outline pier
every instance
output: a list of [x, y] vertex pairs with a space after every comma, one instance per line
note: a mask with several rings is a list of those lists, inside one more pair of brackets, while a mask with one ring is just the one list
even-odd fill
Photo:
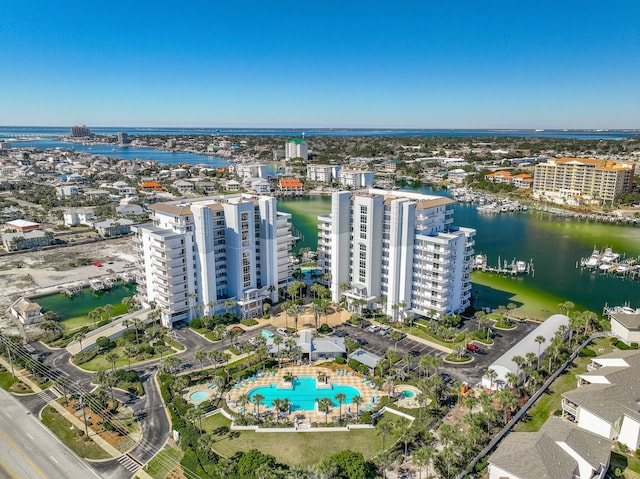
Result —
[[602, 274], [611, 274], [620, 277], [627, 277], [632, 279], [636, 279], [640, 278], [640, 258], [631, 257], [627, 258], [623, 255], [613, 252], [611, 248], [606, 248], [602, 251], [595, 247], [590, 256], [581, 258], [576, 264], [576, 268], [586, 269], [594, 272], [598, 272]]
[[533, 260], [528, 262], [514, 259], [510, 262], [506, 260], [502, 261], [500, 257], [498, 257], [497, 267], [489, 266], [487, 256], [479, 254], [475, 258], [473, 269], [476, 270], [480, 270], [484, 272], [489, 272], [510, 275], [530, 274], [535, 277], [535, 270]]

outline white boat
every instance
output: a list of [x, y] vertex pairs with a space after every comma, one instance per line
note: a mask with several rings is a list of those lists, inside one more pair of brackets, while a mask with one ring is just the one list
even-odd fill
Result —
[[630, 267], [626, 265], [622, 264], [623, 265], [619, 265], [616, 269], [616, 273], [621, 274], [627, 273], [630, 269]]
[[610, 263], [604, 263], [600, 265], [599, 268], [602, 271], [607, 271], [614, 267], [614, 265]]
[[486, 256], [484, 255], [478, 254], [480, 255], [476, 255], [475, 260], [475, 265], [479, 267], [484, 265], [485, 263], [486, 265]]
[[595, 249], [594, 249], [591, 255], [588, 260], [584, 263], [584, 266], [588, 268], [595, 268], [600, 264], [600, 260], [601, 256], [599, 250]]
[[523, 273], [527, 272], [527, 263], [524, 261], [517, 261], [516, 264], [517, 272], [519, 273]]
[[607, 263], [612, 263], [616, 261], [618, 259], [620, 255], [616, 253], [613, 252], [611, 248], [606, 248], [602, 256], [602, 260]]
[[496, 214], [501, 212], [501, 210], [499, 206], [494, 203], [486, 205], [478, 206], [477, 209], [478, 212], [483, 213]]

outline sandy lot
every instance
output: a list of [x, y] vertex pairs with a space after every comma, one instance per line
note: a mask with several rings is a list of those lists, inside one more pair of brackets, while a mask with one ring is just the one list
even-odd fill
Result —
[[[46, 288], [54, 288], [61, 285], [85, 281], [110, 274], [107, 270], [111, 269], [116, 273], [134, 269], [130, 264], [136, 261], [131, 237], [127, 237], [82, 245], [57, 248], [44, 251], [37, 251], [15, 254], [0, 255], [0, 331], [9, 334], [18, 333], [17, 325], [7, 309], [19, 297], [32, 295]], [[76, 264], [85, 259], [102, 263], [102, 268], [93, 265], [76, 267]]]

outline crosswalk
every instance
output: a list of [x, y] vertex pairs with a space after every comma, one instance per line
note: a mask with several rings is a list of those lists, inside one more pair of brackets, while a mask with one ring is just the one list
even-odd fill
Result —
[[37, 393], [37, 395], [41, 400], [47, 404], [52, 401], [58, 398], [58, 397], [53, 390], [49, 389], [47, 389]]
[[131, 472], [135, 472], [140, 468], [140, 464], [131, 457], [132, 456], [126, 455], [122, 455], [124, 456], [120, 456], [117, 460], [124, 468]]

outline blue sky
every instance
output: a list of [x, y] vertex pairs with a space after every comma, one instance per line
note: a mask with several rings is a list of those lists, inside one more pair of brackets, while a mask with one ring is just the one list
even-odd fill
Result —
[[271, 127], [487, 128], [640, 128], [640, 1], [519, 1], [342, 1], [302, 2], [233, 0], [229, 1], [36, 1], [25, 0], [0, 2], [0, 125], [174, 126]]

